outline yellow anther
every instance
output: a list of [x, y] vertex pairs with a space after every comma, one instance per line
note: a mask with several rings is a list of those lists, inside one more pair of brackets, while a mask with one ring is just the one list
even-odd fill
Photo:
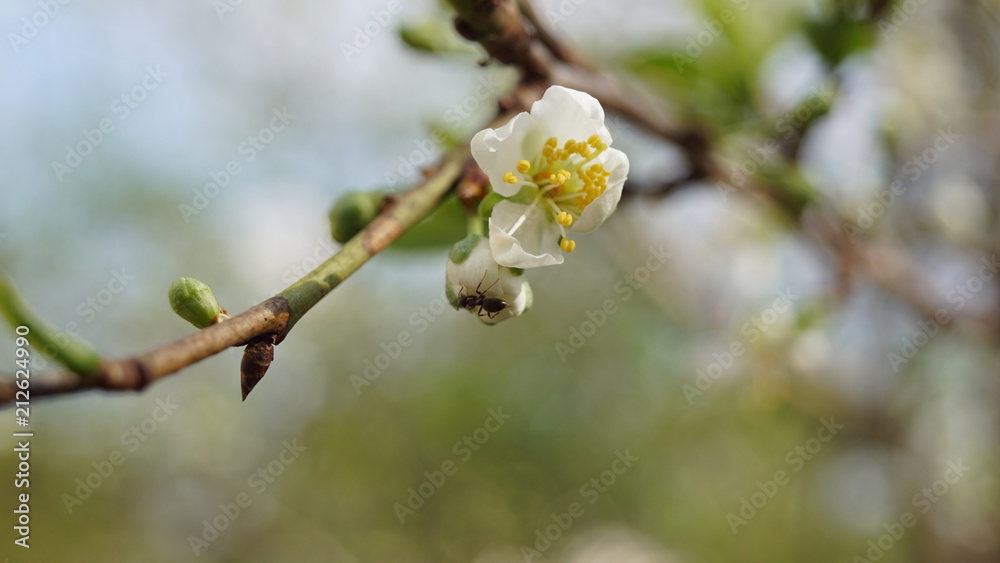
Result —
[[516, 176], [511, 172], [507, 172], [503, 177], [503, 181], [506, 183], [510, 184], [514, 184], [518, 183], [518, 180]]
[[572, 152], [572, 148], [576, 145], [576, 141], [571, 139], [566, 141], [563, 148], [568, 152]]
[[516, 166], [517, 171], [522, 174], [525, 174], [529, 172], [531, 168], [530, 162], [526, 160], [520, 160]]
[[575, 248], [575, 241], [566, 238], [562, 238], [560, 242], [560, 247], [564, 252], [571, 253]]
[[550, 146], [546, 145], [542, 150], [542, 155], [546, 157], [550, 157], [553, 156], [554, 152], [554, 148]]
[[556, 218], [557, 223], [563, 226], [567, 227], [571, 225], [573, 221], [573, 217], [567, 212], [563, 211], [558, 214]]
[[595, 134], [588, 138], [588, 139], [587, 143], [591, 146], [595, 148], [599, 147], [598, 146], [602, 141], [600, 136], [596, 134]]
[[558, 141], [556, 137], [551, 137], [546, 141], [545, 145], [554, 149], [558, 144]]
[[563, 185], [571, 176], [571, 173], [565, 170], [560, 170], [549, 175], [549, 181], [552, 185], [559, 186]]

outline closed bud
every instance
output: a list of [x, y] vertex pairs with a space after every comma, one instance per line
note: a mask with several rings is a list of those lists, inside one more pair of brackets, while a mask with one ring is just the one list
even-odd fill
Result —
[[450, 304], [457, 309], [465, 309], [486, 324], [491, 325], [522, 314], [531, 302], [531, 291], [526, 280], [522, 280], [519, 272], [498, 265], [492, 258], [487, 237], [473, 234], [453, 245], [446, 267], [446, 282], [445, 293]]
[[399, 30], [400, 37], [405, 44], [416, 51], [435, 53], [442, 53], [469, 54], [475, 56], [478, 52], [475, 48], [459, 39], [450, 23], [441, 18], [433, 18], [420, 22], [403, 24]]
[[523, 292], [525, 296], [525, 303], [522, 312], [527, 312], [531, 307], [533, 303], [533, 292], [527, 280], [522, 280], [523, 288]]
[[380, 191], [371, 192], [350, 192], [342, 196], [334, 205], [329, 213], [331, 233], [334, 240], [342, 244], [347, 242], [371, 222], [378, 214], [386, 194]]
[[199, 329], [205, 328], [229, 318], [228, 314], [221, 308], [208, 285], [193, 278], [178, 278], [171, 283], [168, 293], [170, 304], [173, 311]]

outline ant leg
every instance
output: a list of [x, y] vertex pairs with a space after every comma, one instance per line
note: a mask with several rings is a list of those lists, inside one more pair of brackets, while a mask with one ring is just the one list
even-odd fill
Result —
[[[480, 292], [480, 287], [482, 283], [485, 279], [485, 277], [488, 272], [488, 268], [484, 270], [484, 274], [476, 288], [476, 292], [477, 294], [481, 294], [483, 292]], [[487, 290], [489, 289], [488, 287]]]
[[486, 293], [501, 280], [498, 274], [498, 278], [491, 285], [481, 292], [481, 294], [485, 294]]

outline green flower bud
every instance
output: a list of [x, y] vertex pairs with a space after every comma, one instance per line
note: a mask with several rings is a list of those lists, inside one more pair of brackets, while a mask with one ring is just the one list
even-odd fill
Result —
[[330, 228], [333, 239], [339, 243], [345, 243], [357, 234], [377, 216], [387, 193], [380, 191], [370, 192], [350, 192], [342, 196], [334, 205], [329, 213]]
[[178, 278], [171, 283], [168, 293], [170, 304], [173, 311], [199, 329], [205, 328], [229, 318], [228, 314], [221, 308], [208, 285], [193, 278]]
[[470, 234], [465, 238], [454, 244], [449, 253], [449, 260], [453, 263], [460, 264], [466, 260], [477, 245], [482, 237], [476, 234]]
[[399, 30], [400, 37], [406, 45], [417, 51], [435, 53], [468, 54], [474, 56], [479, 54], [478, 50], [460, 39], [456, 34], [454, 28], [446, 18], [433, 18], [415, 23], [404, 23]]
[[457, 310], [460, 306], [457, 295], [456, 295], [454, 290], [450, 281], [446, 279], [445, 282], [445, 294], [448, 301], [451, 306]]
[[526, 295], [524, 308], [522, 312], [527, 312], [531, 307], [533, 303], [533, 291], [530, 286], [527, 280], [522, 280], [523, 286], [523, 291]]

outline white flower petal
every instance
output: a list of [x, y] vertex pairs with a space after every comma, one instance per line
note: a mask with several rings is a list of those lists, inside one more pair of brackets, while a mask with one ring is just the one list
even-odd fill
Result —
[[490, 219], [490, 246], [494, 260], [503, 266], [521, 268], [532, 268], [563, 263], [563, 256], [558, 244], [560, 232], [556, 224], [547, 220], [544, 213], [535, 205], [520, 204], [508, 201], [501, 201], [495, 206]]
[[[470, 144], [474, 159], [487, 176], [494, 191], [506, 197], [515, 196], [520, 189], [520, 185], [504, 183], [503, 178], [507, 172], [513, 172], [518, 161], [524, 159], [526, 152], [524, 146], [526, 136], [538, 129], [535, 118], [523, 111], [506, 124], [498, 129], [484, 129], [475, 135]], [[538, 143], [538, 147], [527, 147], [532, 150], [539, 151], [544, 139], [539, 142], [533, 139], [530, 144]]]
[[547, 136], [556, 136], [561, 144], [570, 139], [585, 142], [591, 135], [598, 134], [605, 143], [610, 144], [612, 140], [609, 131], [604, 124], [605, 116], [604, 111], [597, 99], [586, 93], [559, 86], [552, 86], [545, 93], [542, 99], [535, 103], [531, 110], [531, 115], [541, 124], [547, 128]]
[[629, 168], [629, 162], [627, 156], [621, 151], [609, 148], [596, 159], [610, 174], [607, 183], [607, 189], [584, 209], [579, 218], [571, 227], [572, 232], [590, 232], [602, 224], [606, 218], [614, 212], [620, 199]]

